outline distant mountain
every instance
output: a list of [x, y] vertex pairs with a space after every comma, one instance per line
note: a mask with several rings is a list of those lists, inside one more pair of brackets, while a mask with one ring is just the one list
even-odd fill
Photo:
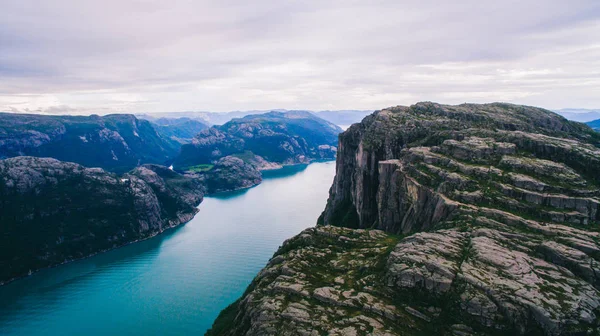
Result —
[[563, 109], [559, 110], [553, 111], [561, 115], [567, 119], [574, 121], [583, 122], [587, 122], [595, 120], [600, 119], [600, 110], [584, 109]]
[[[250, 115], [263, 114], [271, 112], [291, 112], [294, 110], [276, 109], [274, 110], [257, 110], [243, 111], [221, 112], [169, 112], [153, 113], [137, 114], [138, 118], [147, 119], [153, 121], [162, 118], [174, 119], [183, 118], [198, 120], [211, 125], [222, 125], [236, 118], [241, 118]], [[347, 126], [361, 121], [366, 116], [373, 112], [372, 110], [346, 110], [324, 111], [319, 111], [297, 110], [299, 111], [312, 113], [323, 119], [333, 123], [339, 126]]]
[[153, 236], [169, 228], [189, 221], [197, 211], [196, 207], [202, 199], [204, 189], [198, 180], [180, 175], [164, 167], [153, 165], [143, 165], [122, 176], [115, 175], [98, 168], [86, 168], [78, 164], [59, 161], [51, 158], [17, 157], [0, 161], [0, 284], [16, 277], [24, 276], [41, 268], [57, 265]]
[[176, 169], [185, 170], [190, 167], [200, 164], [210, 164], [223, 157], [234, 154], [240, 154], [248, 151], [261, 157], [267, 161], [285, 164], [307, 162], [313, 159], [334, 157], [334, 152], [329, 150], [337, 144], [337, 136], [342, 130], [337, 126], [305, 111], [291, 111], [289, 112], [271, 112], [263, 114], [251, 115], [241, 118], [237, 118], [221, 126], [214, 126], [201, 132], [196, 136], [191, 144], [182, 146], [181, 153], [176, 159], [174, 164]]
[[204, 121], [202, 121], [185, 117], [181, 118], [167, 118], [163, 117], [152, 121], [156, 130], [165, 137], [183, 144], [188, 143], [201, 131], [209, 127]]
[[600, 131], [600, 119], [596, 119], [598, 120], [591, 121], [586, 123], [587, 125], [596, 130]]
[[371, 110], [342, 110], [338, 111], [321, 111], [314, 113], [319, 117], [324, 119], [337, 125], [344, 126], [349, 126], [355, 123], [359, 122], [365, 117], [369, 115], [374, 111]]
[[153, 113], [135, 114], [140, 118], [154, 121], [162, 118], [175, 119], [185, 118], [200, 121], [208, 125], [222, 125], [236, 118], [241, 118], [248, 115], [257, 114], [261, 114], [271, 112], [282, 112], [287, 110], [251, 110], [249, 111], [214, 112], [196, 111], [172, 112], [161, 112]]
[[[306, 163], [319, 159], [335, 159], [338, 134], [343, 131], [337, 126], [306, 111], [290, 111], [286, 112], [272, 112], [236, 118], [220, 126], [214, 126], [199, 133], [190, 144], [182, 145], [180, 155], [174, 160], [174, 168], [179, 171], [189, 171], [208, 176], [209, 191], [223, 190], [222, 185], [228, 185], [227, 189], [237, 189], [261, 182], [256, 177], [259, 170], [276, 168], [284, 164]], [[230, 173], [235, 171], [244, 172], [244, 176]], [[226, 183], [213, 182], [228, 180]]]
[[0, 113], [0, 159], [24, 155], [42, 157], [51, 157], [64, 161], [74, 162], [90, 167], [100, 167], [112, 171], [124, 172], [145, 163], [156, 163], [163, 164], [172, 160], [178, 153], [180, 143], [158, 133], [151, 123], [146, 120], [139, 120], [134, 115], [119, 114], [103, 116], [55, 116], [24, 114]]

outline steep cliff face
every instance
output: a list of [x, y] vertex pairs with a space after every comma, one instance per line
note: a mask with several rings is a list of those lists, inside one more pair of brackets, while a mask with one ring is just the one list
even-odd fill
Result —
[[108, 173], [99, 168], [86, 168], [77, 164], [46, 158], [18, 157], [0, 161], [0, 284], [9, 280], [49, 266], [84, 257], [158, 234], [166, 229], [189, 221], [197, 211], [196, 206], [202, 200], [203, 188], [197, 180], [185, 177], [160, 166], [151, 165], [139, 167], [128, 174], [119, 176]]
[[325, 211], [319, 220], [324, 226], [309, 230], [287, 242], [259, 275], [242, 298], [222, 313], [211, 332], [215, 335], [316, 334], [349, 335], [498, 335], [515, 334], [578, 335], [599, 333], [600, 301], [600, 243], [600, 136], [585, 125], [571, 122], [544, 109], [504, 104], [445, 106], [432, 103], [420, 103], [410, 107], [398, 107], [379, 111], [340, 135], [336, 174]]
[[151, 163], [163, 164], [174, 159], [178, 152], [180, 143], [163, 136], [146, 120], [140, 120], [132, 115], [82, 116], [52, 116], [25, 114], [0, 113], [0, 159], [19, 156], [51, 157], [59, 160], [78, 163], [90, 167], [100, 167], [106, 170], [114, 171], [122, 173], [142, 164]]
[[[483, 188], [490, 170], [500, 176], [519, 168], [513, 166], [512, 160], [532, 158], [534, 166], [535, 160], [546, 159], [565, 164], [546, 168], [559, 175], [567, 166], [581, 173], [583, 182], [594, 185], [600, 180], [598, 150], [599, 136], [583, 125], [569, 121], [549, 111], [531, 107], [501, 104], [446, 106], [430, 103], [420, 103], [410, 107], [398, 107], [379, 111], [340, 135], [337, 163], [337, 171], [326, 209], [321, 220], [326, 224], [385, 229], [394, 233], [407, 233], [421, 230], [423, 223], [435, 224], [450, 215], [459, 198], [452, 194], [458, 190]], [[356, 222], [349, 225], [345, 218], [356, 218]], [[547, 184], [552, 185], [553, 176], [546, 176]], [[419, 216], [412, 215], [422, 211], [430, 212]]]

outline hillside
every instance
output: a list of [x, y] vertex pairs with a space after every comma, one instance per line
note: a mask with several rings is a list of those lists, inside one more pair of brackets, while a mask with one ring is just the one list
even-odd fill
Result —
[[42, 268], [81, 258], [139, 240], [151, 237], [167, 229], [189, 221], [197, 211], [197, 206], [203, 198], [203, 188], [197, 181], [178, 174], [164, 167], [153, 165], [142, 166], [120, 177], [106, 172], [99, 168], [86, 168], [80, 165], [48, 158], [19, 157], [0, 160], [0, 248], [0, 284], [13, 278], [23, 276]]
[[208, 165], [213, 164], [219, 159], [226, 156], [235, 155], [249, 162], [265, 161], [269, 163], [285, 164], [306, 163], [316, 159], [331, 159], [335, 157], [337, 138], [342, 129], [307, 112], [294, 111], [292, 112], [272, 112], [235, 119], [221, 126], [214, 126], [199, 133], [193, 140], [191, 144], [182, 146], [180, 155], [176, 159], [174, 163], [175, 169], [183, 171], [198, 165]]
[[100, 167], [109, 171], [125, 172], [141, 164], [148, 163], [164, 164], [170, 161], [177, 155], [180, 144], [159, 134], [149, 121], [138, 119], [132, 115], [123, 114], [102, 116], [53, 116], [26, 114], [0, 113], [0, 158], [6, 158], [20, 156], [52, 157], [62, 161], [76, 162], [88, 167]]
[[286, 242], [251, 284], [242, 298], [223, 311], [207, 335], [321, 335], [579, 335], [599, 333], [600, 281], [598, 277], [600, 254], [600, 135], [581, 124], [569, 121], [549, 111], [533, 107], [499, 104], [446, 106], [433, 103], [420, 103], [409, 107], [394, 107], [379, 111], [349, 129], [340, 136], [337, 170], [325, 211], [319, 220], [319, 227], [307, 230]]
[[163, 118], [152, 120], [151, 121], [158, 133], [164, 137], [182, 144], [190, 143], [195, 136], [201, 131], [209, 127], [206, 123], [190, 118]]
[[592, 121], [585, 123], [593, 129], [598, 130], [600, 130], [600, 119]]

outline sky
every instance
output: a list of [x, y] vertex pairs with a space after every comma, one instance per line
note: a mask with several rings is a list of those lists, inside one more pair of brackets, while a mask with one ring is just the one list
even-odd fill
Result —
[[64, 114], [255, 110], [278, 108], [320, 110], [358, 109], [372, 110], [424, 101], [452, 104], [502, 101], [550, 108], [600, 108], [600, 0], [493, 0], [433, 1], [373, 0], [233, 1], [125, 0], [0, 0], [0, 111]]

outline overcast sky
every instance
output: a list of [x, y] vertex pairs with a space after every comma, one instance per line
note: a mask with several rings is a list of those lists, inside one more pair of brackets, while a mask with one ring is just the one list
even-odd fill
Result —
[[425, 100], [449, 103], [504, 101], [553, 108], [600, 108], [600, 0], [407, 1], [347, 0], [258, 1], [70, 0], [0, 0], [0, 110], [57, 113], [90, 113], [180, 111], [224, 111], [280, 108], [295, 109], [378, 109], [395, 105], [406, 105]]

